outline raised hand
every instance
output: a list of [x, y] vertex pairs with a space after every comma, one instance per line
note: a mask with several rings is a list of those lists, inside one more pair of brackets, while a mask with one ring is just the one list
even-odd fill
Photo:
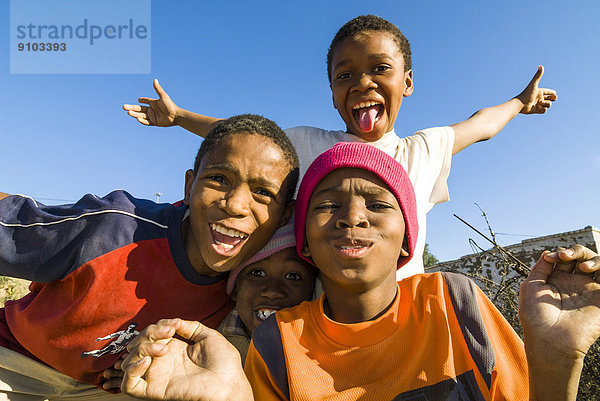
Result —
[[147, 104], [149, 106], [124, 104], [123, 109], [127, 111], [130, 116], [136, 118], [141, 124], [148, 125], [166, 127], [175, 125], [179, 110], [178, 106], [174, 103], [160, 85], [156, 78], [153, 82], [154, 88], [159, 98], [155, 99], [144, 97], [137, 98], [139, 103]]
[[[243, 371], [238, 351], [219, 333], [202, 325], [198, 322], [185, 321], [180, 319], [160, 320], [156, 325], [151, 325], [128, 345], [129, 356], [122, 362], [122, 367], [125, 372], [121, 388], [124, 393], [137, 397], [152, 399], [161, 399], [198, 401], [252, 400], [252, 391]], [[179, 335], [182, 340], [173, 336]]]
[[519, 307], [519, 314], [526, 339], [526, 348], [528, 341], [543, 345], [544, 352], [554, 352], [566, 358], [583, 359], [590, 347], [600, 336], [600, 268], [600, 256], [581, 245], [576, 245], [570, 248], [544, 253], [520, 288]]
[[526, 114], [544, 114], [551, 106], [553, 101], [557, 101], [557, 95], [555, 90], [544, 88], [539, 88], [539, 84], [544, 72], [544, 68], [540, 65], [534, 76], [526, 88], [516, 97], [523, 103], [523, 107], [519, 113]]

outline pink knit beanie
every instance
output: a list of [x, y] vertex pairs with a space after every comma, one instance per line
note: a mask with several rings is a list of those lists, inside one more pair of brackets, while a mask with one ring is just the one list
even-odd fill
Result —
[[251, 264], [267, 258], [272, 255], [286, 248], [294, 247], [296, 244], [294, 232], [293, 216], [291, 222], [284, 226], [279, 228], [273, 235], [267, 244], [252, 257], [248, 260], [230, 272], [226, 288], [227, 293], [231, 295], [236, 283], [237, 278], [240, 272], [247, 266]]
[[297, 238], [296, 249], [299, 256], [308, 262], [314, 265], [312, 259], [301, 254], [305, 238], [305, 226], [308, 207], [312, 193], [319, 182], [329, 173], [339, 168], [359, 168], [373, 173], [382, 179], [397, 199], [405, 221], [405, 243], [409, 256], [400, 258], [398, 262], [398, 269], [412, 258], [417, 240], [418, 228], [416, 205], [414, 190], [411, 182], [406, 172], [400, 163], [382, 151], [368, 144], [360, 142], [340, 142], [316, 158], [305, 174], [301, 182], [295, 206], [295, 237]]

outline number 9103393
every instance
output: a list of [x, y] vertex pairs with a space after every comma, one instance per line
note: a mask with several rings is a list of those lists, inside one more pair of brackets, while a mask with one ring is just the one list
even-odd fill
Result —
[[31, 43], [18, 43], [17, 46], [18, 51], [29, 51], [40, 52], [49, 51], [47, 52], [56, 51], [66, 51], [67, 48], [66, 43], [53, 43], [49, 42], [35, 43]]

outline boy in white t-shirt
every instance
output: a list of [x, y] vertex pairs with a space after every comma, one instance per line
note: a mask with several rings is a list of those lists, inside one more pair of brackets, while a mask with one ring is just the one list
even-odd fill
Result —
[[[384, 19], [373, 15], [358, 16], [342, 26], [331, 43], [327, 57], [327, 66], [334, 106], [346, 124], [346, 131], [330, 131], [312, 127], [297, 127], [284, 130], [296, 148], [300, 161], [300, 178], [314, 158], [337, 143], [357, 141], [368, 142], [396, 159], [406, 170], [413, 184], [417, 198], [419, 229], [419, 238], [413, 259], [398, 275], [398, 279], [423, 272], [422, 254], [425, 244], [426, 214], [434, 205], [449, 200], [447, 182], [452, 156], [475, 142], [487, 140], [494, 136], [517, 114], [543, 114], [557, 98], [555, 91], [538, 87], [544, 68], [539, 67], [534, 77], [521, 94], [502, 104], [480, 110], [464, 121], [445, 127], [439, 127], [422, 130], [409, 137], [399, 138], [394, 131], [394, 125], [403, 99], [413, 93], [413, 73], [411, 67], [411, 52], [408, 40], [395, 25]], [[159, 99], [139, 98], [139, 102], [149, 105], [123, 105], [129, 114], [144, 125], [169, 126], [178, 125], [202, 137], [206, 134], [219, 119], [201, 115], [179, 108], [155, 80], [153, 84]]]

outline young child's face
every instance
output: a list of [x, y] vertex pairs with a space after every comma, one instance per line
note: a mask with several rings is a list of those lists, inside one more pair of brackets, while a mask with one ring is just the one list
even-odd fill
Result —
[[186, 196], [184, 202], [189, 205], [190, 215], [188, 221], [182, 229], [186, 252], [194, 268], [202, 274], [215, 276], [222, 272], [231, 270], [249, 258], [265, 245], [274, 232], [284, 220], [283, 216], [286, 211], [285, 197], [289, 184], [286, 179], [291, 169], [280, 148], [269, 139], [259, 135], [235, 134], [214, 148], [203, 157], [196, 175], [190, 169], [186, 174]]
[[306, 300], [311, 299], [314, 287], [315, 275], [315, 269], [297, 256], [294, 246], [280, 251], [264, 259], [251, 264], [244, 268], [237, 278], [235, 290], [232, 296], [235, 300], [238, 313], [247, 330], [251, 334], [257, 326], [275, 311], [297, 305]]
[[386, 133], [392, 130], [404, 97], [410, 96], [413, 89], [412, 70], [405, 72], [403, 55], [390, 33], [375, 31], [367, 31], [346, 39], [333, 51], [332, 64], [331, 86], [334, 106], [346, 124], [348, 132], [352, 133], [367, 141], [374, 141], [379, 139]]
[[329, 282], [339, 287], [365, 292], [391, 280], [395, 283], [395, 274], [405, 233], [404, 218], [396, 198], [380, 178], [365, 170], [350, 168], [342, 168], [329, 173], [314, 189], [309, 204], [306, 222], [306, 239], [305, 256], [310, 256], [320, 271], [324, 286]]

